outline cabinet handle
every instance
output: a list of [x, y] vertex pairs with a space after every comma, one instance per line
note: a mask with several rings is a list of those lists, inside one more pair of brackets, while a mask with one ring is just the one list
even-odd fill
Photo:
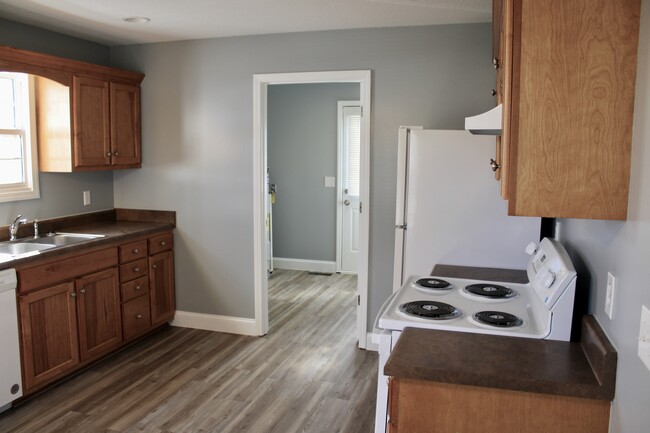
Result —
[[139, 249], [137, 248], [136, 247], [133, 251], [133, 253], [137, 254], [138, 252], [139, 254]]
[[497, 91], [494, 89], [492, 89], [491, 92], [491, 96], [495, 96], [497, 95]]
[[140, 291], [141, 290], [141, 286], [139, 285], [138, 284], [135, 288], [136, 291]]
[[158, 267], [158, 265], [157, 264], [153, 264], [152, 267], [153, 269], [157, 269]]
[[112, 155], [112, 154], [110, 151], [106, 153], [107, 158], [108, 157], [111, 157]]
[[161, 241], [160, 244], [161, 246], [165, 246], [166, 244], [166, 242], [165, 241]]
[[73, 298], [76, 298], [77, 296], [76, 292], [72, 292], [71, 294], [70, 292], [70, 296]]
[[138, 267], [136, 267], [132, 270], [135, 272], [140, 272], [140, 268]]
[[86, 292], [86, 290], [87, 289], [84, 288], [80, 289], [80, 293], [83, 294], [87, 293]]
[[120, 152], [116, 151], [114, 152], [114, 156], [119, 157], [119, 153]]
[[498, 69], [500, 65], [500, 61], [497, 57], [493, 57], [492, 62], [493, 65], [495, 69]]
[[490, 164], [493, 172], [497, 172], [495, 171], [500, 168], [500, 166], [494, 159], [490, 159]]
[[140, 314], [138, 314], [134, 317], [137, 319], [142, 319], [143, 316]]

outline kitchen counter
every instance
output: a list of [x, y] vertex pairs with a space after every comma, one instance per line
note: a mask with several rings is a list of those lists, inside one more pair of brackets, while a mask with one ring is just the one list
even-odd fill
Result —
[[[70, 245], [43, 250], [36, 254], [0, 261], [0, 269], [32, 266], [59, 256], [113, 246], [131, 239], [160, 231], [173, 229], [175, 225], [175, 211], [158, 211], [123, 209], [112, 209], [109, 210], [58, 218], [48, 219], [39, 221], [40, 232], [44, 235], [51, 232], [63, 232], [105, 235], [105, 237], [90, 239]], [[29, 238], [33, 229], [31, 224], [21, 225], [18, 235], [18, 239]], [[8, 241], [8, 226], [2, 226], [0, 230], [0, 241]]]
[[577, 343], [455, 332], [408, 328], [404, 330], [385, 367], [384, 373], [391, 377], [484, 387], [612, 401], [614, 394], [617, 354], [592, 316], [585, 316], [583, 320], [583, 342]]

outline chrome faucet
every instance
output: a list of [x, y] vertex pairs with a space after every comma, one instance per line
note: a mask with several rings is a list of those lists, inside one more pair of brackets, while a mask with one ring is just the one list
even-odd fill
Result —
[[23, 218], [22, 219], [22, 215], [18, 215], [15, 219], [10, 225], [10, 241], [15, 241], [17, 232], [20, 225], [23, 224], [27, 223], [27, 219]]

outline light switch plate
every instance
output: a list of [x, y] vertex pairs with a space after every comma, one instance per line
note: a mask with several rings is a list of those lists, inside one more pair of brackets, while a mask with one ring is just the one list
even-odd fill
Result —
[[90, 191], [83, 191], [83, 205], [86, 206], [90, 205], [91, 203]]
[[332, 188], [336, 186], [336, 181], [335, 177], [332, 177], [326, 176], [324, 182], [324, 186], [326, 187], [330, 187]]
[[605, 305], [604, 311], [611, 321], [613, 317], [613, 313], [614, 299], [616, 284], [616, 279], [613, 274], [608, 272], [607, 277], [607, 285]]
[[640, 327], [639, 337], [638, 354], [648, 370], [650, 370], [650, 310], [646, 306], [642, 305], [642, 310], [641, 314]]

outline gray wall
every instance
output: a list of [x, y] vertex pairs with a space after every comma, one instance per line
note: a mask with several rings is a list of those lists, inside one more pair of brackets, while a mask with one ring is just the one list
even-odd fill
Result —
[[370, 228], [369, 323], [391, 292], [396, 180], [396, 150], [398, 127], [402, 125], [422, 125], [428, 128], [463, 129], [465, 115], [479, 113], [495, 105], [488, 92], [494, 85], [494, 70], [491, 65], [491, 24], [477, 24], [337, 31], [224, 38], [116, 47], [111, 50], [114, 65], [141, 71], [147, 74], [142, 87], [143, 169], [114, 174], [116, 206], [176, 210], [178, 224], [176, 242], [177, 299], [179, 310], [252, 318], [254, 314], [253, 261], [253, 73], [372, 69], [372, 116], [370, 160]]
[[[590, 310], [595, 316], [618, 351], [618, 365], [616, 395], [611, 414], [611, 433], [634, 433], [650, 431], [650, 373], [637, 355], [641, 308], [642, 304], [650, 309], [650, 81], [650, 5], [647, 1], [642, 3], [642, 15], [636, 88], [631, 177], [628, 213], [628, 220], [624, 222], [580, 220], [563, 220], [563, 241], [577, 266], [579, 273], [579, 281], [583, 280], [590, 289]], [[607, 272], [611, 272], [617, 278], [612, 321], [604, 314]]]
[[271, 85], [268, 89], [267, 104], [268, 110], [267, 149], [271, 183], [277, 184], [276, 202], [273, 208], [273, 245], [275, 257], [335, 262], [336, 256], [336, 188], [324, 187], [324, 176], [337, 177], [337, 102], [359, 100], [360, 84], [321, 83], [317, 84]]
[[[113, 173], [109, 172], [62, 174], [40, 173], [40, 199], [0, 203], [0, 225], [9, 224], [10, 220], [20, 213], [30, 219], [55, 217], [111, 208], [113, 207]], [[34, 27], [0, 19], [0, 44], [93, 63], [108, 65], [110, 61], [110, 51], [109, 47]], [[92, 205], [83, 207], [82, 193], [85, 189], [91, 191]]]

